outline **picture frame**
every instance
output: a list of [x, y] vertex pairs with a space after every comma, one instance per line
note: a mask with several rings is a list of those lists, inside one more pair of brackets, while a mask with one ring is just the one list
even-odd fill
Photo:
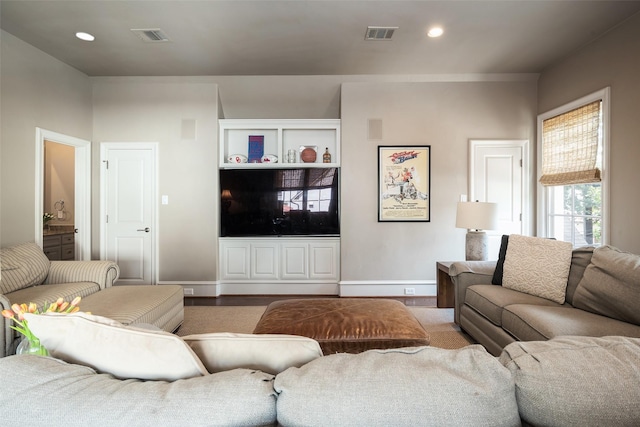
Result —
[[378, 146], [378, 222], [430, 222], [430, 167], [431, 145], [403, 145], [401, 146]]

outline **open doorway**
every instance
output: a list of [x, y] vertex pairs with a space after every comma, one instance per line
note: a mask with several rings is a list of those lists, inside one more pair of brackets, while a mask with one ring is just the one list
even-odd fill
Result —
[[35, 242], [43, 248], [44, 234], [44, 213], [51, 213], [54, 218], [49, 224], [64, 227], [60, 230], [74, 233], [74, 260], [91, 260], [91, 222], [90, 207], [91, 175], [90, 171], [91, 153], [91, 142], [36, 127], [36, 137], [35, 222]]

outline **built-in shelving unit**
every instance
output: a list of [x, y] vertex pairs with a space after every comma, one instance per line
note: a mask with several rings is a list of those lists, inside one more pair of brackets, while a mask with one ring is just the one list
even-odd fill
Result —
[[[220, 238], [218, 244], [219, 254], [218, 265], [220, 289], [229, 294], [337, 294], [340, 277], [340, 237], [335, 235], [323, 237], [316, 236], [230, 237]], [[311, 168], [340, 167], [340, 120], [326, 120], [220, 119], [219, 124], [219, 169], [282, 168]], [[240, 156], [249, 157], [249, 136], [263, 136], [263, 155], [277, 156], [277, 162], [236, 163], [229, 158]], [[304, 147], [317, 147], [315, 162], [302, 162], [300, 154]], [[323, 157], [326, 148], [330, 152], [331, 162], [323, 163]], [[291, 149], [295, 152], [295, 162], [288, 162], [288, 154]]]
[[[244, 168], [251, 167], [262, 168], [269, 167], [273, 168], [300, 167], [340, 167], [340, 120], [328, 119], [315, 119], [311, 120], [295, 119], [286, 120], [274, 119], [253, 120], [249, 119], [220, 119], [219, 124], [219, 139], [220, 145], [219, 164], [220, 168]], [[248, 142], [251, 135], [262, 135], [264, 139], [264, 154], [278, 157], [276, 163], [236, 163], [228, 160], [236, 155], [248, 157]], [[312, 163], [304, 163], [300, 157], [301, 147], [317, 147], [316, 161]], [[323, 155], [327, 147], [331, 156], [331, 163], [323, 163]], [[288, 151], [293, 149], [296, 155], [295, 163], [288, 163]]]

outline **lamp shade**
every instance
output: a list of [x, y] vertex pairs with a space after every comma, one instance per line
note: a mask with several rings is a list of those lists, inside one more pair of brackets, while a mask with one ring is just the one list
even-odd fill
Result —
[[232, 195], [230, 191], [231, 190], [225, 189], [224, 188], [221, 194], [221, 199], [224, 200], [232, 200]]
[[498, 206], [497, 203], [481, 202], [458, 202], [456, 220], [456, 227], [460, 228], [480, 230], [492, 230], [497, 228], [497, 210]]

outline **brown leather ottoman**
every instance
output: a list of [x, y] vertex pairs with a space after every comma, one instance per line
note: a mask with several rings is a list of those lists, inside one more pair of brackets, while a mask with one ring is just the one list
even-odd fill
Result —
[[429, 345], [429, 336], [422, 326], [404, 304], [395, 300], [363, 298], [315, 298], [313, 299], [293, 299], [274, 302], [269, 305], [259, 321], [254, 331], [255, 334], [286, 334], [310, 337], [318, 341], [325, 355], [336, 353], [357, 353], [372, 349], [382, 349]]

